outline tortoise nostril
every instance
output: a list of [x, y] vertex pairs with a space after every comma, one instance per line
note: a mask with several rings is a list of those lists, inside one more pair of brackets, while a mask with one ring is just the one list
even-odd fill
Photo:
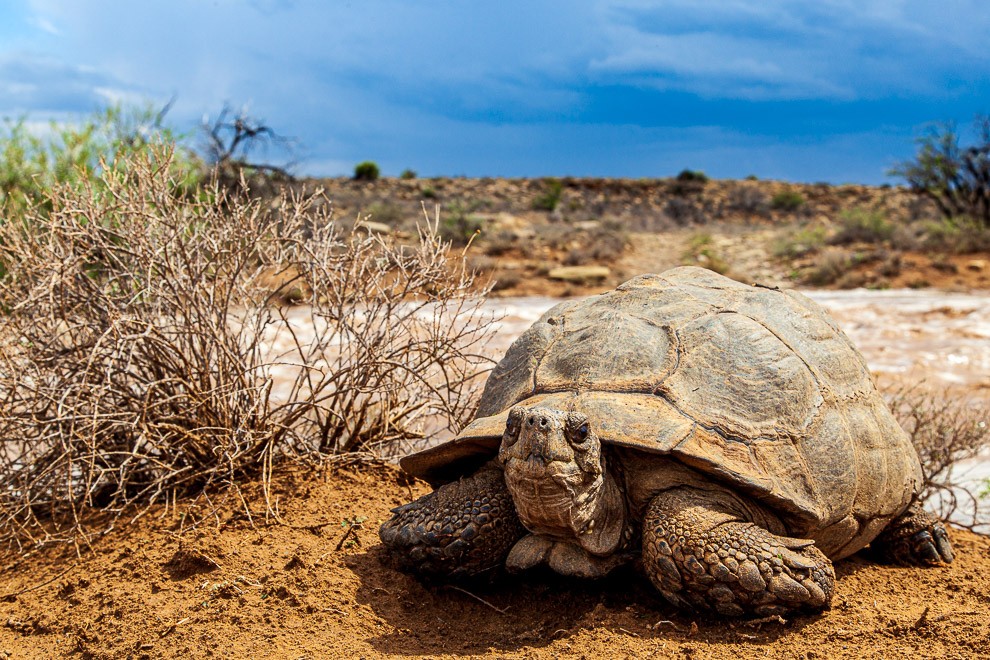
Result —
[[542, 417], [540, 418], [540, 422], [539, 424], [541, 428], [546, 428], [548, 422], [546, 417]]
[[527, 422], [529, 426], [533, 426], [535, 422], [535, 418], [534, 416], [530, 416], [527, 421]]

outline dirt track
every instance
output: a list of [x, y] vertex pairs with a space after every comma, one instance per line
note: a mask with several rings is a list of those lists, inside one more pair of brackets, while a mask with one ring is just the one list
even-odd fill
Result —
[[[129, 528], [111, 533], [80, 560], [64, 549], [40, 553], [2, 571], [0, 607], [0, 650], [15, 658], [82, 657], [100, 658], [225, 657], [328, 658], [398, 656], [558, 657], [659, 657], [886, 658], [897, 657], [956, 658], [986, 657], [990, 650], [990, 540], [956, 531], [957, 561], [947, 568], [925, 570], [879, 566], [857, 557], [838, 564], [838, 586], [832, 609], [820, 616], [800, 616], [781, 624], [698, 619], [676, 613], [632, 570], [620, 570], [602, 582], [576, 582], [541, 573], [492, 585], [470, 585], [464, 590], [425, 586], [381, 563], [376, 527], [393, 506], [427, 490], [422, 484], [407, 485], [392, 467], [364, 467], [284, 480], [276, 491], [283, 524], [267, 523], [257, 509], [248, 514], [238, 499], [196, 529], [182, 530], [173, 513], [153, 512]], [[364, 521], [349, 532], [347, 521]]]

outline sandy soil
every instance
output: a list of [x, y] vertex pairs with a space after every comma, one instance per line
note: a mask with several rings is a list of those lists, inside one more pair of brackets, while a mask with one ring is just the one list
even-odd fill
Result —
[[[630, 568], [599, 582], [569, 581], [546, 573], [462, 587], [424, 585], [382, 563], [376, 527], [392, 507], [428, 490], [386, 466], [351, 467], [281, 478], [274, 491], [282, 521], [265, 521], [257, 506], [249, 512], [236, 497], [197, 527], [184, 529], [173, 511], [152, 510], [135, 524], [113, 532], [79, 558], [66, 548], [50, 548], [18, 562], [9, 557], [0, 578], [0, 657], [43, 658], [271, 657], [284, 658], [437, 656], [442, 657], [656, 657], [887, 658], [895, 657], [974, 658], [990, 654], [990, 540], [956, 530], [957, 561], [949, 567], [929, 570], [881, 566], [856, 556], [839, 564], [834, 607], [820, 616], [802, 616], [782, 621], [751, 622], [703, 619], [676, 613]], [[259, 502], [257, 488], [247, 491], [247, 502]]]

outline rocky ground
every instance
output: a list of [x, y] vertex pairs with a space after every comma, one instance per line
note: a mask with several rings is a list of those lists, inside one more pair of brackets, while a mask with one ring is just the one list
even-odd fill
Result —
[[599, 179], [383, 179], [369, 183], [342, 178], [300, 182], [298, 190], [323, 189], [343, 222], [359, 219], [371, 230], [410, 236], [425, 210], [432, 218], [439, 209], [441, 231], [458, 245], [471, 244], [468, 253], [473, 265], [495, 282], [495, 295], [579, 295], [608, 289], [636, 274], [661, 271], [680, 264], [699, 264], [743, 280], [776, 285], [839, 288], [929, 288], [965, 290], [990, 288], [990, 231], [946, 224], [931, 202], [903, 188], [853, 185], [801, 184], [757, 180]]
[[[821, 614], [751, 622], [701, 618], [676, 612], [633, 570], [620, 570], [601, 582], [572, 581], [543, 573], [486, 585], [427, 586], [384, 564], [376, 530], [390, 508], [426, 491], [424, 484], [410, 484], [391, 467], [355, 466], [279, 479], [273, 492], [282, 518], [277, 521], [234, 498], [194, 528], [170, 510], [156, 509], [77, 554], [70, 548], [51, 548], [7, 565], [0, 576], [0, 653], [9, 658], [160, 658], [199, 657], [346, 658], [371, 657], [571, 657], [828, 658], [979, 658], [990, 652], [990, 539], [955, 531], [956, 560], [951, 566], [929, 570], [881, 566], [856, 556], [840, 563], [833, 609]], [[247, 501], [256, 501], [257, 487], [245, 491]]]

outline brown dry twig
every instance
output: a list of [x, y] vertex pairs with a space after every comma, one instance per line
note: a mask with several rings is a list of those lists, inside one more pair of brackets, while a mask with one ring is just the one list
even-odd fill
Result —
[[920, 384], [895, 388], [887, 392], [887, 397], [896, 418], [908, 434], [920, 458], [924, 480], [920, 499], [942, 520], [951, 520], [952, 524], [985, 535], [989, 529], [985, 497], [964, 484], [957, 474], [960, 463], [975, 458], [990, 448], [990, 420], [985, 403], [965, 394], [954, 394], [949, 391], [935, 391]]

